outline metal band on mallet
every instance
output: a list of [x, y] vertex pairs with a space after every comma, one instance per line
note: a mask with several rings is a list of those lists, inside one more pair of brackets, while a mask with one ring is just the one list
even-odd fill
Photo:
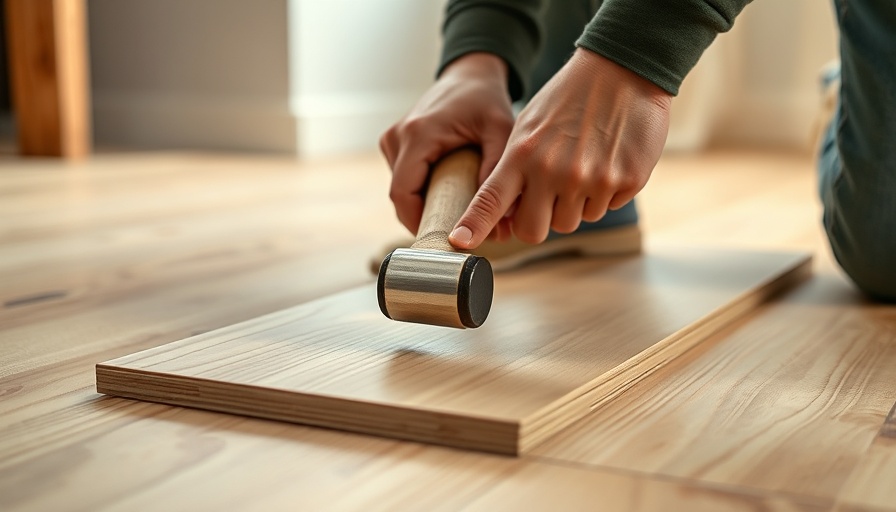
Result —
[[460, 328], [473, 328], [481, 326], [489, 314], [493, 293], [493, 278], [491, 266], [485, 258], [464, 254], [439, 251], [425, 251], [409, 249], [397, 249], [386, 257], [381, 267], [378, 283], [382, 285], [378, 293], [380, 308], [384, 315], [395, 320]]
[[395, 320], [460, 328], [473, 328], [481, 326], [489, 314], [493, 295], [493, 275], [490, 263], [484, 258], [455, 251], [448, 241], [448, 234], [471, 201], [477, 187], [477, 177], [480, 160], [479, 153], [470, 149], [462, 149], [449, 154], [436, 165], [432, 173], [417, 241], [409, 249], [396, 249], [385, 258], [380, 268], [377, 285], [378, 302], [383, 315]]

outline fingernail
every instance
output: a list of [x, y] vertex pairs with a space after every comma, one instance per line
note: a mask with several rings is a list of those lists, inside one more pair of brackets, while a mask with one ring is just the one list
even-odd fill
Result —
[[461, 226], [454, 229], [451, 234], [450, 237], [456, 241], [465, 245], [469, 243], [472, 239], [472, 233], [470, 229], [464, 226]]

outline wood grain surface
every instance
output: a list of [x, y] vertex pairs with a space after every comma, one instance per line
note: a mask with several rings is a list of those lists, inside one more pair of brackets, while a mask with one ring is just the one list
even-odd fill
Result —
[[895, 308], [865, 303], [861, 298], [844, 293], [843, 281], [827, 276], [799, 289], [783, 307], [762, 311], [765, 321], [760, 325], [745, 325], [711, 340], [672, 365], [663, 380], [649, 379], [625, 400], [612, 402], [534, 451], [538, 457], [605, 467], [656, 472], [685, 478], [778, 491], [786, 490], [808, 496], [831, 499], [841, 490], [877, 435], [896, 394], [896, 343], [887, 327], [896, 319]]
[[482, 158], [477, 149], [465, 148], [456, 151], [444, 157], [433, 166], [426, 192], [426, 198], [415, 243], [410, 247], [417, 249], [429, 249], [452, 252], [457, 252], [448, 239], [451, 231], [464, 212], [474, 196], [478, 187], [478, 176]]
[[368, 286], [150, 350], [97, 365], [97, 390], [106, 394], [296, 422], [400, 438], [512, 454], [522, 453], [588, 413], [595, 405], [609, 399], [769, 297], [809, 276], [810, 257], [806, 254], [656, 248], [641, 256], [568, 262], [561, 266], [552, 261], [498, 277], [494, 310], [487, 324], [472, 332], [391, 322], [379, 313], [373, 288]]
[[0, 157], [0, 511], [192, 510], [506, 510], [550, 500], [551, 509], [611, 509], [603, 503], [640, 510], [781, 510], [896, 511], [896, 446], [879, 433], [896, 399], [893, 352], [896, 347], [896, 307], [865, 302], [834, 265], [820, 229], [814, 170], [807, 155], [743, 151], [664, 155], [639, 200], [643, 228], [655, 242], [761, 250], [812, 250], [817, 255], [813, 279], [723, 329], [527, 455], [513, 458], [100, 395], [95, 392], [95, 363], [212, 330], [371, 282], [366, 261], [384, 242], [403, 233], [386, 198], [390, 173], [378, 155], [302, 164], [288, 158], [183, 152], [98, 154], [86, 163]]
[[[464, 510], [485, 512], [499, 510], [539, 510], [585, 511], [604, 510], [638, 512], [675, 510], [699, 512], [736, 511], [766, 511], [770, 512], [823, 511], [829, 509], [822, 501], [753, 493], [730, 489], [700, 487], [688, 481], [662, 480], [645, 480], [636, 473], [629, 473], [597, 470], [601, 478], [596, 478], [594, 468], [569, 466], [529, 465], [489, 490]], [[543, 492], [547, 488], [552, 492]]]

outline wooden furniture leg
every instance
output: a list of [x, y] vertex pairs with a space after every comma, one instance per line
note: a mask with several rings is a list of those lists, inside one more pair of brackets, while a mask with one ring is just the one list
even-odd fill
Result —
[[10, 71], [13, 105], [17, 126], [19, 152], [23, 155], [77, 158], [90, 154], [91, 136], [90, 103], [86, 21], [86, 0], [6, 0]]

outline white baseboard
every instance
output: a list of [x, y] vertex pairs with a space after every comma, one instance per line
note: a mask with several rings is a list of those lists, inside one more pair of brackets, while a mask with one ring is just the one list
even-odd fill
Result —
[[96, 143], [102, 144], [150, 149], [173, 148], [185, 148], [296, 153], [297, 127], [286, 100], [247, 100], [241, 97], [194, 97], [182, 95], [166, 95], [93, 91], [94, 132]]
[[95, 91], [93, 103], [95, 140], [101, 144], [152, 149], [177, 148], [279, 152], [295, 154], [303, 158], [318, 158], [348, 153], [377, 150], [379, 135], [407, 112], [421, 92], [317, 95], [300, 98], [291, 105], [284, 101], [256, 101], [227, 97], [207, 98], [129, 93], [125, 94]]
[[292, 109], [298, 124], [297, 139], [298, 154], [302, 158], [319, 158], [339, 154], [377, 150], [380, 135], [391, 125], [407, 113], [420, 96], [421, 91], [404, 91], [395, 93], [381, 93], [314, 95], [299, 98], [293, 102]]

